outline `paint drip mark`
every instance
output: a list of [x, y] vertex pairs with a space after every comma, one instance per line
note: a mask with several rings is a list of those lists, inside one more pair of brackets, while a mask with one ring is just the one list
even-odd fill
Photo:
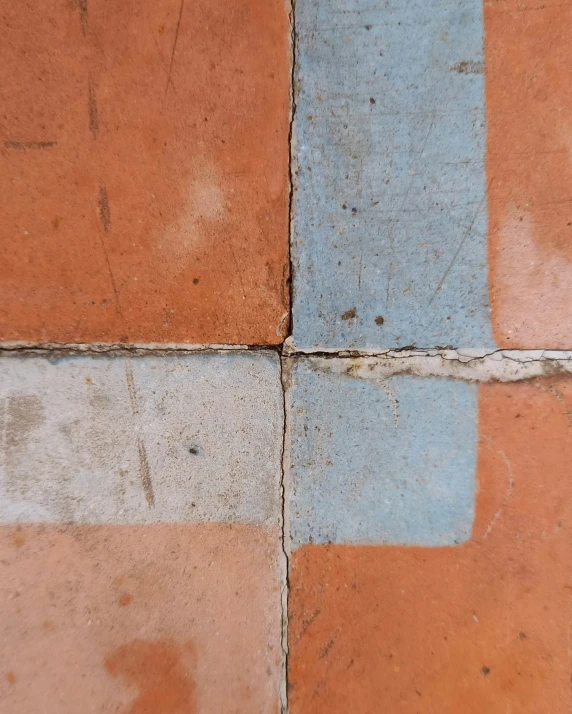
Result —
[[[96, 139], [98, 134], [99, 126], [98, 112], [97, 101], [94, 86], [90, 77], [89, 84], [88, 104], [89, 126], [90, 131], [94, 139]], [[101, 196], [101, 189], [100, 190], [100, 198]]]
[[105, 232], [109, 232], [111, 228], [111, 221], [110, 208], [106, 188], [104, 187], [100, 187], [98, 200], [99, 214], [101, 222], [105, 231]]
[[150, 507], [155, 507], [155, 496], [152, 482], [150, 468], [146, 451], [145, 446], [141, 438], [138, 438], [138, 448], [140, 467], [140, 473], [142, 485], [146, 501]]
[[88, 25], [88, 0], [78, 0], [78, 4], [82, 34], [85, 37], [87, 33]]
[[178, 39], [180, 28], [184, 5], [184, 0], [181, 0], [180, 4], [179, 13], [175, 35], [171, 55], [169, 68], [166, 86], [165, 91], [165, 100], [168, 92], [169, 85], [171, 82], [171, 77], [174, 60]]
[[4, 148], [8, 149], [21, 150], [34, 150], [50, 148], [57, 146], [57, 141], [31, 141], [27, 142], [19, 141], [4, 141]]

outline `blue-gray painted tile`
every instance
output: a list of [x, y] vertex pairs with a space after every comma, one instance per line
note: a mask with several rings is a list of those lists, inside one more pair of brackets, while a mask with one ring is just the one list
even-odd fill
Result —
[[477, 385], [445, 379], [396, 376], [377, 382], [317, 370], [309, 360], [295, 366], [290, 390], [291, 422], [290, 527], [293, 548], [308, 543], [366, 544], [371, 543], [435, 546], [456, 545], [470, 538], [474, 519], [477, 447]]
[[370, 0], [297, 0], [296, 7], [297, 48], [295, 137], [296, 185], [293, 240], [294, 280], [294, 341], [299, 347], [368, 348], [402, 346], [494, 346], [489, 315], [487, 276], [487, 228], [482, 0]]

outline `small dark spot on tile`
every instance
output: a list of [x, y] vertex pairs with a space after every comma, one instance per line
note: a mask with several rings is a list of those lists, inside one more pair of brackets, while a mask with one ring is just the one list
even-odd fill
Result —
[[374, 321], [376, 325], [380, 326], [384, 324], [384, 317], [382, 316], [377, 316]]
[[199, 283], [199, 278], [194, 278], [193, 280], [193, 284], [196, 285]]
[[343, 203], [345, 204], [342, 204], [342, 209], [345, 210], [347, 209], [347, 204]]
[[119, 600], [119, 604], [121, 607], [125, 607], [129, 605], [133, 600], [133, 596], [128, 593], [124, 593], [120, 596]]
[[376, 103], [376, 100], [372, 97], [370, 97], [369, 101], [372, 105]]
[[[519, 638], [522, 640], [526, 638], [527, 637], [525, 632], [521, 631], [520, 633], [519, 631]], [[521, 415], [516, 415], [519, 416]]]
[[486, 676], [487, 675], [490, 673], [490, 669], [488, 666], [484, 665], [481, 669], [482, 674]]
[[373, 26], [371, 24], [367, 24], [366, 26], [365, 24], [365, 29], [369, 31], [370, 30], [371, 30]]
[[193, 446], [189, 448], [189, 453], [193, 455], [198, 455], [199, 451], [199, 449], [198, 448]]
[[357, 214], [357, 208], [354, 207], [350, 210], [352, 210], [352, 214], [355, 214], [353, 215]]
[[358, 315], [355, 307], [353, 307], [348, 310], [342, 314], [341, 319], [345, 321], [356, 318]]

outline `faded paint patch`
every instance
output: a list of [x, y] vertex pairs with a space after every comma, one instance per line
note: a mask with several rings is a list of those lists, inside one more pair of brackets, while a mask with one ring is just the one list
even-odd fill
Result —
[[572, 408], [572, 380], [555, 378], [517, 384], [480, 385], [478, 495], [476, 520], [472, 540], [457, 548], [305, 546], [292, 554], [290, 577], [290, 711], [294, 714], [347, 714], [369, 714], [374, 711], [439, 714], [551, 714], [569, 711], [572, 701], [570, 678], [572, 480], [569, 475], [572, 443], [569, 415]]
[[550, 347], [559, 347], [572, 344], [570, 328], [571, 295], [568, 286], [572, 284], [572, 262], [560, 251], [548, 250], [538, 239], [538, 232], [533, 222], [532, 213], [527, 210], [516, 208], [508, 212], [505, 221], [499, 228], [497, 239], [502, 242], [502, 247], [496, 254], [496, 276], [503, 281], [502, 289], [492, 288], [499, 297], [495, 305], [495, 316], [497, 328], [503, 335], [501, 342], [506, 345], [527, 346], [544, 344]]
[[293, 548], [306, 543], [448, 545], [460, 544], [470, 537], [473, 523], [477, 440], [477, 386], [443, 379], [396, 376], [372, 382], [322, 370], [311, 362], [301, 362], [294, 367], [289, 395], [291, 452], [290, 529]]
[[[4, 714], [76, 714], [80, 712], [116, 712], [120, 714], [191, 714], [277, 712], [280, 666], [279, 531], [255, 526], [220, 524], [164, 524], [148, 526], [56, 526], [36, 525], [0, 527], [0, 560], [2, 564], [0, 627], [0, 711]], [[14, 533], [22, 543], [14, 544]]]
[[527, 8], [518, 0], [499, 0], [484, 3], [486, 35], [487, 171], [489, 186], [489, 226], [492, 316], [496, 340], [501, 347], [566, 349], [570, 346], [572, 330], [572, 283], [570, 276], [572, 269], [572, 164], [570, 151], [572, 144], [572, 56], [569, 39], [572, 32], [572, 11], [559, 0], [547, 0]]
[[438, 0], [416, 0], [403, 3], [371, 3], [366, 7], [356, 0], [309, 0], [295, 4], [297, 38], [294, 214], [292, 252], [294, 264], [294, 339], [297, 347], [368, 348], [395, 346], [493, 346], [488, 303], [486, 224], [485, 129], [482, 2], [472, 0], [446, 4]]
[[283, 412], [278, 357], [266, 354], [195, 354], [185, 357], [104, 358], [80, 357], [51, 361], [48, 357], [0, 359], [0, 521], [35, 522], [130, 523], [230, 521], [276, 525], [279, 515], [280, 448], [282, 437]]

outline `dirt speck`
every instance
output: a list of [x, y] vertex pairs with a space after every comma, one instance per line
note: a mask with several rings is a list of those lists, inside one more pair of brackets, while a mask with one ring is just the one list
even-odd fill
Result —
[[485, 665], [483, 665], [483, 666], [481, 669], [481, 673], [486, 676], [489, 675], [490, 671], [491, 671], [489, 667]]
[[380, 326], [384, 324], [384, 317], [380, 315], [375, 317], [374, 321], [376, 325]]
[[349, 321], [349, 320], [357, 318], [358, 316], [357, 312], [355, 307], [353, 307], [348, 310], [342, 314], [341, 319], [345, 321]]

